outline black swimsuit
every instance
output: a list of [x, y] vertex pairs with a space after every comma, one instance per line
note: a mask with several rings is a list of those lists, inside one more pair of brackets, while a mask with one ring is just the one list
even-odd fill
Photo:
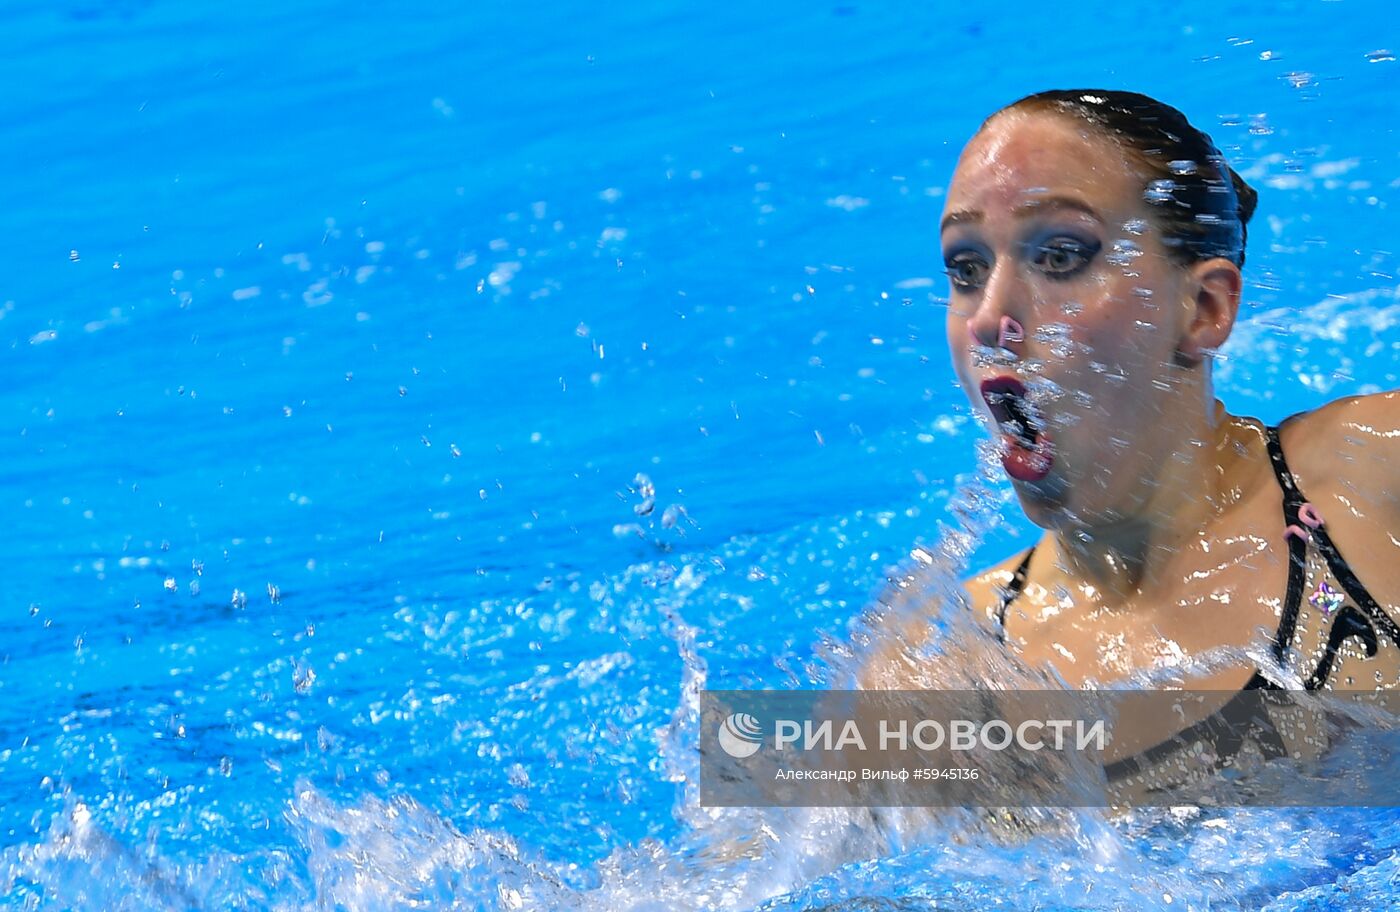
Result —
[[[1400, 627], [1358, 580], [1303, 495], [1285, 461], [1276, 426], [1264, 428], [1271, 464], [1283, 494], [1283, 515], [1289, 550], [1287, 589], [1271, 651], [1281, 667], [1289, 661], [1292, 652], [1307, 690], [1329, 689], [1339, 675], [1349, 687], [1357, 685], [1356, 674], [1368, 670], [1363, 663], [1387, 644], [1393, 649], [1400, 646]], [[1242, 692], [1215, 715], [1148, 750], [1105, 767], [1109, 780], [1144, 772], [1182, 748], [1183, 743], [1205, 739], [1219, 745], [1222, 740], [1236, 742], [1243, 728], [1267, 758], [1285, 754], [1282, 738], [1264, 719], [1240, 719], [1236, 710], [1248, 703]], [[1005, 616], [1012, 601], [1022, 592], [1035, 547], [1030, 548], [1020, 562], [1006, 589], [997, 617], [1001, 639], [1005, 641]], [[1242, 691], [1279, 689], [1261, 672], [1256, 670]], [[1373, 683], [1377, 689], [1400, 685], [1376, 670]], [[1303, 652], [1304, 641], [1312, 641], [1312, 648]], [[1304, 608], [1304, 595], [1308, 603], [1315, 613]]]

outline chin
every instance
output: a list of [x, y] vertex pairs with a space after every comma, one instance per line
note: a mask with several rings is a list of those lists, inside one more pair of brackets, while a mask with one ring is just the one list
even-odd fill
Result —
[[1023, 511], [1031, 522], [1043, 529], [1050, 530], [1062, 529], [1076, 524], [1069, 499], [1070, 489], [1052, 474], [1040, 483], [1015, 482], [1014, 487]]

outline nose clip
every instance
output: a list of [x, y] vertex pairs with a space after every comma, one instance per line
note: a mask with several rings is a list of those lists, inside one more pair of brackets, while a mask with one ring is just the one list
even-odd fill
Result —
[[1010, 316], [1001, 317], [998, 339], [998, 347], [1007, 348], [1009, 344], [1023, 342], [1025, 337], [1023, 325]]

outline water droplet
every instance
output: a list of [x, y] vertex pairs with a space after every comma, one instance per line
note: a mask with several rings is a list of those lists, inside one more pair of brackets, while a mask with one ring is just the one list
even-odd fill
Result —
[[1150, 182], [1144, 194], [1144, 199], [1151, 204], [1163, 204], [1171, 201], [1175, 185], [1173, 181], [1165, 179], [1158, 179]]
[[1036, 341], [1049, 347], [1052, 354], [1059, 358], [1067, 358], [1073, 350], [1070, 325], [1063, 323], [1048, 323], [1035, 330], [1034, 337]]
[[1191, 160], [1174, 160], [1169, 163], [1169, 168], [1173, 174], [1181, 176], [1195, 174], [1198, 168], [1197, 163]]
[[1379, 49], [1367, 53], [1365, 57], [1369, 63], [1391, 62], [1396, 59], [1395, 54], [1388, 50]]
[[306, 694], [310, 692], [316, 679], [316, 674], [310, 665], [294, 659], [293, 664], [293, 682], [296, 692], [300, 694]]
[[247, 600], [247, 596], [242, 590], [235, 588], [232, 593], [231, 600], [231, 605], [234, 609], [241, 610], [246, 608]]
[[1115, 266], [1124, 267], [1130, 266], [1134, 260], [1142, 255], [1143, 251], [1137, 243], [1129, 239], [1116, 239], [1113, 244], [1112, 248], [1106, 256], [1106, 261]]
[[79, 250], [75, 249], [71, 249], [69, 256], [71, 262], [78, 262], [80, 258]]

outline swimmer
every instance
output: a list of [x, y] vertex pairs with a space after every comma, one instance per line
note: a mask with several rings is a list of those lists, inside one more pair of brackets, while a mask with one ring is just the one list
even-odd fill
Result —
[[[1400, 684], [1400, 392], [1346, 398], [1272, 426], [1230, 413], [1214, 394], [1211, 360], [1230, 335], [1240, 306], [1246, 232], [1257, 194], [1229, 167], [1210, 139], [1174, 108], [1142, 95], [1115, 90], [1047, 91], [1015, 102], [988, 117], [961, 154], [941, 218], [941, 249], [950, 282], [947, 336], [958, 381], [997, 439], [1000, 462], [1027, 517], [1044, 531], [1033, 547], [975, 575], [965, 586], [972, 608], [1026, 665], [1050, 669], [1070, 687], [1110, 687], [1148, 669], [1226, 648], [1268, 657], [1259, 663], [1241, 661], [1187, 680], [1196, 689], [1238, 691], [1299, 680], [1308, 689], [1372, 690]], [[876, 647], [859, 676], [863, 686], [886, 689], [919, 686], [917, 661], [909, 648], [934, 636], [928, 628]]]

